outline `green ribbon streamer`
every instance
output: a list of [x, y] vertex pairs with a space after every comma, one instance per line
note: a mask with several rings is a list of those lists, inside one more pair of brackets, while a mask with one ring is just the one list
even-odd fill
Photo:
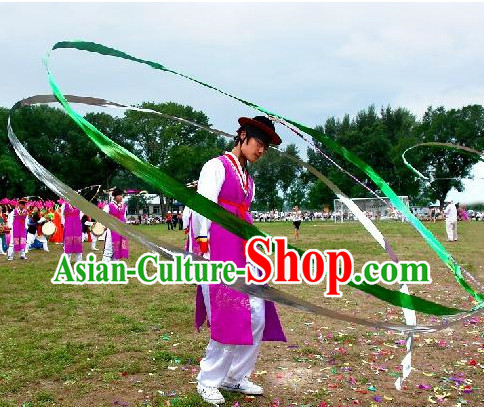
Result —
[[[174, 254], [179, 253], [179, 249], [173, 248], [161, 241], [154, 243], [151, 238], [137, 228], [119, 221], [93, 205], [54, 176], [30, 155], [17, 138], [11, 126], [11, 119], [9, 115], [7, 127], [8, 137], [15, 151], [20, 159], [33, 174], [53, 191], [60, 196], [72, 203], [84, 212], [97, 219], [116, 232], [136, 240], [151, 251], [157, 253], [169, 259], [173, 259]], [[415, 332], [429, 333], [439, 331], [454, 325], [466, 318], [483, 311], [479, 310], [470, 313], [464, 312], [441, 321], [440, 325], [427, 326], [394, 324], [386, 322], [375, 322], [354, 316], [340, 313], [308, 302], [269, 286], [247, 285], [241, 280], [237, 280], [231, 287], [237, 290], [271, 301], [330, 318], [374, 328], [406, 333], [410, 335]], [[82, 103], [92, 105], [110, 107], [121, 107], [121, 105], [101, 99], [66, 95], [66, 99], [72, 103]], [[35, 104], [51, 103], [58, 101], [51, 95], [36, 95], [20, 101], [11, 109], [11, 113], [18, 108]], [[206, 128], [207, 130], [228, 136], [228, 134], [218, 130]], [[203, 260], [203, 258], [192, 254], [194, 260]], [[171, 118], [184, 122], [188, 120], [170, 116]], [[167, 115], [147, 109], [146, 112]], [[193, 126], [205, 127], [190, 121]], [[124, 106], [128, 109], [133, 109], [132, 107]]]
[[411, 150], [418, 147], [425, 146], [442, 147], [451, 149], [464, 151], [469, 153], [478, 155], [480, 161], [484, 161], [484, 153], [472, 148], [465, 146], [450, 143], [436, 142], [427, 142], [423, 143], [420, 143], [408, 148], [403, 152], [401, 156], [404, 163], [409, 169], [421, 178], [428, 180], [431, 178], [425, 176], [412, 166], [407, 160], [405, 156], [406, 153]]
[[[111, 158], [117, 161], [144, 180], [162, 191], [169, 196], [178, 198], [191, 207], [196, 207], [198, 212], [204, 216], [218, 223], [229, 231], [245, 239], [266, 234], [224, 210], [211, 201], [188, 189], [151, 165], [143, 162], [128, 151], [110, 140], [70, 107], [57, 85], [48, 67], [48, 57], [43, 61], [46, 67], [50, 85], [55, 96], [63, 106], [68, 114], [84, 131], [99, 148]], [[123, 52], [96, 43], [80, 41], [56, 43], [52, 49], [65, 48], [72, 48], [121, 58], [145, 64], [160, 70], [178, 75], [230, 97], [261, 112], [280, 118], [284, 120], [317, 139], [364, 171], [379, 187], [397, 209], [405, 215], [449, 268], [453, 271], [457, 280], [478, 303], [472, 310], [483, 308], [483, 296], [474, 292], [470, 286], [463, 280], [460, 267], [445, 249], [408, 209], [399, 199], [392, 189], [379, 177], [373, 169], [352, 153], [339, 145], [328, 137], [304, 125], [267, 110], [251, 102], [246, 101], [193, 78], [170, 69], [158, 63], [133, 57]], [[408, 295], [381, 287], [365, 284], [357, 285], [350, 282], [350, 285], [391, 304], [425, 313], [436, 315], [452, 315], [463, 311], [436, 304], [412, 295]], [[300, 249], [293, 248], [302, 253]]]

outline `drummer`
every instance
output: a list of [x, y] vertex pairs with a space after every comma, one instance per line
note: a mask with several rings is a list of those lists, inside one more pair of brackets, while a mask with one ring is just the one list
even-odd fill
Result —
[[[100, 250], [96, 247], [96, 243], [98, 239], [95, 233], [94, 234], [91, 228], [96, 222], [96, 220], [85, 214], [84, 215], [81, 220], [82, 224], [82, 231], [83, 235], [82, 236], [83, 242], [90, 242], [91, 244], [91, 250], [95, 251]], [[97, 207], [97, 202], [93, 202]]]
[[37, 213], [39, 214], [39, 218], [37, 221], [37, 240], [42, 243], [43, 250], [46, 252], [49, 252], [48, 245], [48, 237], [44, 235], [43, 231], [43, 227], [49, 220], [47, 216], [47, 211], [44, 209]]
[[27, 224], [27, 231], [26, 246], [25, 253], [29, 253], [28, 252], [33, 244], [37, 235], [37, 231], [38, 221], [40, 217], [38, 213], [38, 208], [31, 202], [27, 202], [27, 207], [28, 215], [26, 220]]

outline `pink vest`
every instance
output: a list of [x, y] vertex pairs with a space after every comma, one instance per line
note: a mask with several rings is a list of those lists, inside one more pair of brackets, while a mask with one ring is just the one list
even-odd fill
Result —
[[21, 210], [17, 207], [14, 211], [14, 216], [12, 228], [12, 236], [14, 247], [14, 251], [17, 252], [25, 249], [26, 245], [26, 240], [27, 232], [25, 226], [25, 221], [28, 213], [27, 209]]
[[[113, 253], [113, 259], [116, 260], [125, 258], [125, 259], [129, 258], [129, 251], [128, 242], [126, 238], [111, 230], [111, 234]], [[109, 212], [110, 214], [124, 223], [126, 222], [125, 215], [126, 209], [126, 205], [122, 203], [119, 207], [116, 203], [112, 202], [109, 205]]]
[[[211, 338], [223, 344], [244, 345], [249, 345], [253, 344], [250, 307], [248, 295], [232, 289], [222, 284], [211, 284], [209, 288], [211, 312]], [[219, 205], [249, 223], [253, 223], [249, 208], [253, 198], [254, 183], [252, 179], [248, 176], [248, 191], [246, 195], [242, 188], [237, 174], [226, 156], [217, 157], [223, 162], [225, 170], [225, 179], [219, 195]], [[246, 266], [245, 247], [245, 240], [227, 231], [216, 223], [212, 222], [210, 232], [210, 260], [233, 261], [238, 267], [242, 268]], [[265, 301], [265, 326], [262, 340], [286, 341], [273, 301]], [[207, 317], [201, 286], [197, 286], [195, 325], [198, 330], [203, 324]]]
[[64, 233], [63, 237], [64, 245], [64, 253], [83, 253], [82, 238], [82, 225], [80, 217], [80, 209], [73, 207], [69, 204], [65, 202], [64, 211]]

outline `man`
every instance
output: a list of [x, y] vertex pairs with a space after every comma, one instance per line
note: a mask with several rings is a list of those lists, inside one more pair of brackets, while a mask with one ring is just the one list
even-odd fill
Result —
[[[129, 248], [127, 239], [115, 232], [108, 229], [106, 233], [105, 243], [102, 261], [109, 261], [129, 258]], [[121, 222], [126, 223], [127, 207], [123, 202], [123, 192], [120, 188], [115, 188], [112, 193], [114, 201], [106, 205], [103, 210], [121, 221]]]
[[177, 216], [177, 211], [174, 211], [172, 215], [172, 230], [177, 230], [178, 217]]
[[25, 254], [27, 237], [26, 228], [26, 220], [28, 213], [27, 209], [25, 207], [27, 200], [23, 198], [18, 201], [15, 209], [9, 214], [7, 222], [10, 229], [10, 242], [7, 254], [8, 256], [8, 260], [13, 261], [14, 253], [19, 252], [20, 254], [20, 259], [27, 259]]
[[46, 237], [43, 233], [42, 228], [43, 224], [47, 222], [48, 220], [48, 215], [46, 209], [42, 209], [37, 212], [36, 220], [37, 226], [36, 240], [42, 245], [42, 249], [46, 252], [49, 252], [48, 243], [48, 241]]
[[[219, 405], [225, 401], [218, 388], [254, 395], [263, 395], [263, 388], [247, 380], [255, 366], [261, 340], [286, 341], [273, 303], [234, 290], [222, 284], [211, 284], [197, 287], [196, 313], [196, 325], [199, 329], [207, 318], [211, 329], [211, 339], [206, 350], [206, 355], [200, 362], [197, 391], [206, 402]], [[247, 162], [254, 162], [261, 158], [270, 144], [279, 145], [281, 141], [271, 121], [267, 117], [257, 116], [252, 119], [243, 117], [238, 120], [240, 124], [232, 151], [207, 162], [202, 169], [198, 183], [198, 192], [248, 223], [253, 223], [249, 208], [254, 196], [254, 183], [247, 171]], [[239, 269], [246, 267], [245, 245], [246, 241], [225, 230], [221, 226], [193, 212], [193, 220], [194, 236], [198, 237], [199, 249], [208, 260], [233, 261]]]
[[166, 215], [165, 219], [166, 225], [167, 223], [168, 230], [173, 230], [172, 217], [171, 211], [168, 211]]
[[293, 210], [292, 221], [293, 219], [294, 233], [294, 239], [298, 240], [300, 236], [300, 231], [299, 233], [300, 226], [302, 219], [302, 214], [298, 206], [295, 206]]
[[451, 200], [444, 211], [444, 214], [446, 218], [446, 223], [447, 241], [458, 241], [457, 230], [457, 209], [455, 204]]

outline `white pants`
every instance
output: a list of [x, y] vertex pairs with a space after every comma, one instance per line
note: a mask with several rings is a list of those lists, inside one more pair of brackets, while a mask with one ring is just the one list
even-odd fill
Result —
[[[14, 244], [13, 231], [13, 227], [10, 232], [10, 242], [9, 246], [7, 250], [7, 255], [9, 259], [13, 259], [14, 253]], [[20, 258], [25, 258], [26, 251], [27, 250], [24, 249], [20, 250]], [[28, 247], [26, 244], [26, 248]]]
[[37, 234], [27, 233], [26, 243], [26, 247], [25, 252], [27, 253], [31, 245], [35, 240]]
[[75, 261], [82, 261], [82, 253], [66, 253], [66, 256], [70, 264], [72, 257], [72, 255], [75, 255]]
[[114, 253], [113, 252], [112, 240], [111, 231], [108, 229], [106, 232], [105, 239], [103, 255], [102, 261], [106, 262], [111, 261]]
[[43, 250], [45, 251], [49, 251], [48, 246], [48, 241], [44, 234], [40, 236], [36, 236], [40, 243], [41, 242], [43, 246]]
[[[13, 243], [11, 243], [7, 251], [7, 255], [9, 258], [13, 258], [14, 254], [14, 247]], [[23, 249], [21, 250], [20, 251], [20, 258], [25, 258], [25, 253], [26, 253], [24, 249]]]
[[458, 239], [457, 232], [457, 221], [446, 221], [446, 225], [447, 239], [450, 241], [455, 241]]
[[[206, 356], [200, 361], [200, 370], [197, 379], [200, 384], [210, 387], [219, 387], [222, 383], [237, 384], [245, 378], [248, 378], [254, 369], [265, 325], [265, 305], [264, 300], [249, 295], [253, 340], [253, 345], [225, 345], [211, 339], [206, 349]], [[202, 285], [202, 290], [207, 311], [207, 316], [210, 321], [210, 316], [209, 285]]]

